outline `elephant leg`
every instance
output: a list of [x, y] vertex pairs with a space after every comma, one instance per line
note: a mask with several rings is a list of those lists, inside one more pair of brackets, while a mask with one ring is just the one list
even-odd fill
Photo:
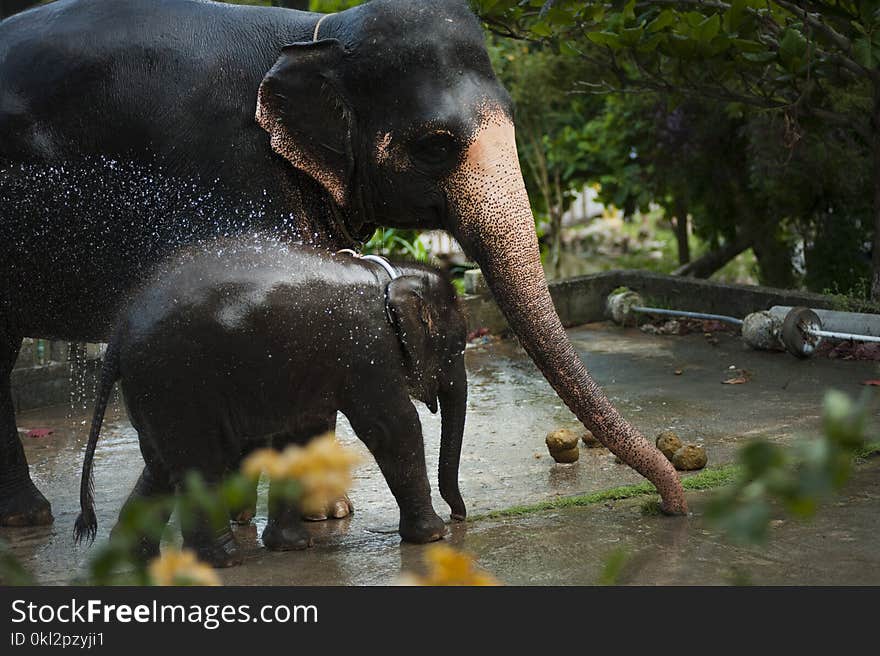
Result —
[[[217, 568], [224, 568], [239, 565], [244, 561], [244, 554], [232, 532], [228, 518], [230, 515], [229, 508], [224, 508], [219, 523], [206, 511], [196, 510], [190, 514], [181, 516], [184, 547], [193, 550], [199, 559]], [[206, 462], [206, 471], [201, 472], [212, 490], [224, 476], [218, 462], [216, 469]]]
[[269, 514], [267, 524], [262, 534], [262, 540], [267, 549], [277, 551], [302, 550], [311, 546], [311, 538], [308, 531], [302, 521], [302, 511], [297, 503], [283, 496], [278, 490], [283, 486], [274, 482], [270, 484], [269, 499]]
[[386, 397], [375, 402], [361, 405], [355, 404], [348, 412], [344, 411], [357, 435], [367, 446], [375, 458], [398, 504], [400, 511], [399, 533], [404, 542], [423, 543], [439, 540], [446, 532], [445, 524], [433, 509], [424, 453], [422, 430], [417, 411], [407, 395], [396, 399]]
[[[140, 476], [119, 513], [119, 521], [111, 532], [110, 540], [119, 539], [126, 523], [125, 518], [132, 512], [142, 512], [144, 503], [165, 496], [169, 496], [173, 493], [174, 489], [168, 477], [161, 468], [155, 465], [145, 465]], [[134, 543], [132, 547], [132, 557], [140, 561], [147, 561], [160, 555], [161, 534], [170, 517], [171, 511], [171, 503], [155, 509], [156, 516], [150, 519], [155, 521], [154, 530], [148, 534], [140, 533], [134, 537]]]
[[244, 561], [244, 554], [233, 534], [228, 522], [216, 527], [207, 513], [199, 512], [186, 523], [183, 529], [184, 547], [193, 550], [199, 559], [217, 568], [224, 568], [239, 565]]
[[10, 337], [0, 330], [0, 526], [29, 526], [50, 524], [53, 520], [50, 504], [43, 494], [39, 491], [30, 478], [29, 470], [22, 443], [18, 437], [11, 391], [11, 373], [21, 345], [21, 337]]

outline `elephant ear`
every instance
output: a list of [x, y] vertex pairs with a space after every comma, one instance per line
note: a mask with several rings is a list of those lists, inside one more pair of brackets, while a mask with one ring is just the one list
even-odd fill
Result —
[[339, 71], [346, 53], [338, 39], [325, 39], [315, 42], [295, 43], [284, 47], [279, 58], [265, 76], [259, 88], [256, 116], [257, 123], [269, 133], [273, 150], [291, 162], [294, 166], [312, 177], [328, 191], [339, 206], [345, 207], [354, 168], [354, 160], [352, 147], [354, 118], [342, 86]]
[[432, 413], [437, 413], [437, 404], [439, 368], [436, 345], [439, 334], [439, 318], [432, 304], [426, 300], [427, 292], [423, 280], [415, 276], [404, 276], [391, 281], [386, 289], [386, 301], [391, 321], [397, 333], [404, 357], [404, 363], [410, 383], [414, 387], [413, 395], [425, 402]]

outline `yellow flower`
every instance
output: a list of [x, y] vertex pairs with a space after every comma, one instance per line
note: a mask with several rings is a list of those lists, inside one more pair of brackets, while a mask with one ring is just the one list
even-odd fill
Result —
[[468, 554], [456, 550], [444, 544], [436, 544], [428, 547], [425, 554], [425, 560], [428, 566], [428, 573], [422, 577], [416, 577], [408, 576], [404, 578], [404, 583], [427, 586], [496, 586], [501, 585], [495, 578], [475, 567], [473, 557]]
[[153, 584], [159, 586], [217, 586], [221, 585], [220, 579], [212, 567], [198, 560], [194, 552], [190, 550], [167, 549], [160, 557], [152, 559], [148, 566], [148, 572]]
[[295, 480], [301, 489], [300, 505], [305, 514], [314, 514], [322, 512], [332, 502], [345, 494], [352, 484], [351, 469], [360, 460], [357, 455], [339, 444], [332, 432], [312, 440], [304, 447], [293, 445], [287, 447], [281, 453], [271, 449], [264, 449], [256, 451], [246, 458], [241, 469], [246, 476], [258, 477], [264, 471], [270, 479], [281, 480]]
[[272, 449], [261, 449], [251, 453], [243, 462], [241, 468], [242, 472], [247, 476], [257, 478], [264, 472], [271, 478], [280, 478], [280, 468], [282, 464], [281, 453]]

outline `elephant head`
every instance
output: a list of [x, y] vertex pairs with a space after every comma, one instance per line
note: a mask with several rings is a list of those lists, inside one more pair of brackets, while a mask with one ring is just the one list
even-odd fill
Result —
[[401, 227], [448, 229], [480, 267], [499, 305], [520, 342], [565, 403], [608, 448], [655, 484], [662, 496], [664, 511], [686, 513], [686, 503], [677, 474], [665, 457], [625, 421], [594, 382], [569, 341], [553, 305], [542, 269], [534, 223], [517, 155], [511, 100], [493, 73], [481, 27], [463, 0], [439, 0], [425, 3], [396, 0], [375, 0], [343, 12], [316, 19], [315, 40], [286, 46], [260, 87], [256, 120], [269, 132], [273, 149], [326, 188], [338, 215], [351, 227], [373, 224]]
[[402, 268], [407, 274], [390, 282], [386, 290], [388, 314], [399, 339], [407, 381], [411, 395], [425, 403], [435, 413], [439, 402], [441, 414], [441, 442], [439, 468], [439, 487], [441, 495], [450, 507], [453, 519], [465, 520], [466, 509], [458, 487], [458, 474], [467, 403], [467, 380], [464, 362], [467, 327], [454, 287], [442, 276], [431, 270], [415, 270], [411, 264]]

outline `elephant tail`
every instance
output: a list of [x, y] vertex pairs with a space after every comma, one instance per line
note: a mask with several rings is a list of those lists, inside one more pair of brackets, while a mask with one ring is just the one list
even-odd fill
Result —
[[84, 458], [80, 489], [80, 501], [81, 511], [74, 525], [74, 541], [78, 544], [85, 539], [90, 543], [94, 541], [97, 531], [97, 519], [94, 506], [94, 487], [92, 467], [97, 444], [106, 409], [113, 386], [119, 377], [119, 338], [115, 335], [108, 345], [103, 362], [100, 380], [100, 385]]

